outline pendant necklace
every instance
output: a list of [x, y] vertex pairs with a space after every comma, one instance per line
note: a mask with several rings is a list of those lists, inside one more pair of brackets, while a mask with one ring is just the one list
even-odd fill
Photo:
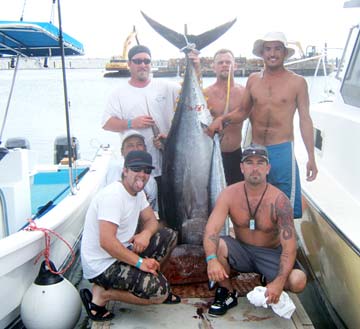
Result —
[[249, 225], [249, 229], [251, 230], [255, 230], [256, 228], [255, 216], [262, 201], [268, 187], [268, 184], [266, 184], [266, 187], [257, 205], [256, 206], [255, 211], [256, 212], [252, 213], [248, 197], [246, 188], [244, 183], [244, 190], [246, 198], [248, 209], [249, 214], [250, 216]]

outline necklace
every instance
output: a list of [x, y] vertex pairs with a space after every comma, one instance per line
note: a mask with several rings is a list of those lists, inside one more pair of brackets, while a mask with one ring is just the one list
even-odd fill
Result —
[[260, 199], [258, 203], [255, 208], [255, 212], [253, 213], [252, 213], [248, 197], [246, 188], [244, 183], [244, 190], [248, 208], [249, 216], [250, 214], [249, 226], [250, 230], [255, 230], [256, 228], [256, 219], [255, 217], [259, 207], [267, 190], [268, 186], [268, 184], [266, 184], [266, 187], [263, 193], [262, 194]]

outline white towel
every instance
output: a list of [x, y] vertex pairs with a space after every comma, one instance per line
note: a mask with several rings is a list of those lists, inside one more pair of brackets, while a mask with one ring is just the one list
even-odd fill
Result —
[[[274, 304], [269, 304], [272, 308], [274, 312], [280, 316], [285, 318], [290, 319], [292, 315], [296, 308], [293, 302], [287, 293], [283, 291], [280, 296], [278, 303]], [[268, 305], [266, 302], [267, 298], [265, 295], [266, 287], [258, 286], [251, 291], [247, 294], [248, 301], [257, 307], [261, 306], [267, 309]]]

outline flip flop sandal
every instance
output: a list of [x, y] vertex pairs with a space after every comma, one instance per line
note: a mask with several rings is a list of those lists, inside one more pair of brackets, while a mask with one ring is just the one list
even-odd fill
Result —
[[177, 304], [181, 302], [181, 298], [177, 295], [176, 295], [171, 292], [169, 292], [167, 299], [162, 303], [167, 304]]
[[[114, 314], [108, 311], [105, 306], [99, 306], [93, 303], [92, 302], [92, 293], [87, 289], [81, 289], [80, 292], [80, 296], [87, 313], [90, 319], [97, 322], [102, 322], [110, 320], [114, 318]], [[95, 315], [92, 311], [96, 312]]]

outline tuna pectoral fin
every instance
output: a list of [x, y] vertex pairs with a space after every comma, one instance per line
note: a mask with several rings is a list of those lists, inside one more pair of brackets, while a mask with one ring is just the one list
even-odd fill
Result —
[[197, 46], [195, 47], [198, 51], [202, 49], [217, 39], [223, 34], [236, 22], [236, 18], [233, 20], [217, 27], [198, 36], [186, 34], [186, 39], [184, 35], [170, 29], [152, 19], [141, 11], [141, 13], [150, 26], [167, 40], [178, 48], [181, 49], [187, 47], [189, 43], [193, 43]]
[[203, 236], [205, 228], [207, 221], [207, 219], [203, 218], [193, 218], [191, 219], [187, 219], [183, 222], [181, 232], [181, 243], [183, 244], [202, 245], [203, 241]]

